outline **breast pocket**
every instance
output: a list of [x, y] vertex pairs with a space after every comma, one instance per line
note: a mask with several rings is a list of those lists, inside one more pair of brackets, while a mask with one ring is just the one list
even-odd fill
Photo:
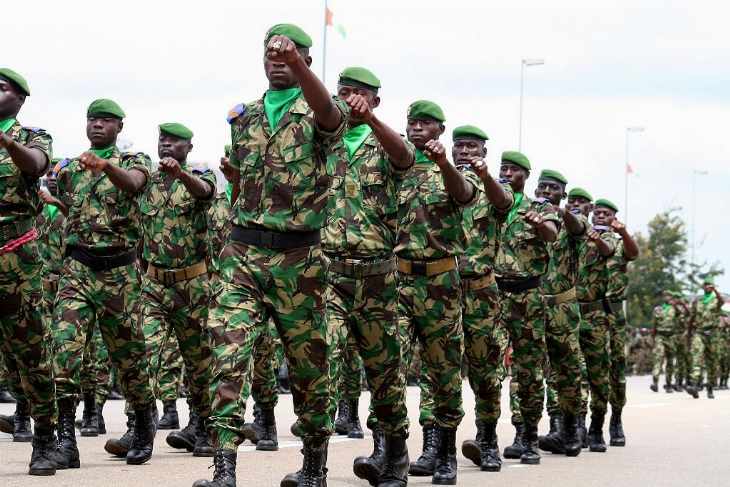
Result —
[[387, 179], [380, 173], [365, 173], [361, 175], [362, 192], [365, 204], [369, 206], [380, 214], [389, 214], [396, 211], [395, 198], [391, 187], [389, 187]]

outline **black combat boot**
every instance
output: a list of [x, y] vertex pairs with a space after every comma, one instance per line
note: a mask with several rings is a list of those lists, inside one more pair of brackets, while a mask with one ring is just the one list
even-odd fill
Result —
[[10, 394], [9, 388], [6, 380], [3, 385], [0, 386], [0, 403], [15, 403], [16, 401], [14, 397]]
[[440, 439], [440, 427], [436, 424], [428, 424], [423, 426], [423, 450], [421, 456], [414, 462], [410, 462], [409, 474], [415, 476], [428, 476], [433, 475], [436, 463], [436, 455], [439, 447]]
[[582, 449], [582, 440], [580, 436], [580, 431], [579, 418], [575, 416], [565, 415], [563, 422], [563, 450], [566, 456], [574, 457], [579, 455]]
[[666, 393], [673, 393], [674, 391], [674, 389], [671, 383], [669, 382], [667, 382], [664, 386]]
[[176, 406], [176, 401], [163, 401], [163, 416], [159, 419], [158, 428], [163, 430], [178, 429], [180, 428], [179, 417], [178, 412]]
[[480, 469], [483, 471], [498, 472], [501, 470], [502, 461], [500, 455], [498, 444], [498, 438], [496, 432], [497, 422], [484, 422], [477, 423], [477, 426], [480, 430], [478, 437], [481, 437], [479, 444], [481, 455]]
[[523, 452], [520, 458], [520, 462], [523, 464], [536, 465], [540, 465], [541, 456], [539, 452], [539, 444], [537, 426], [525, 425], [522, 441], [523, 448]]
[[348, 438], [355, 438], [360, 439], [364, 438], [364, 434], [359, 418], [359, 414], [358, 410], [359, 404], [359, 399], [355, 399], [351, 400], [348, 400], [348, 407], [349, 413], [347, 427], [347, 434]]
[[311, 448], [305, 445], [302, 451], [304, 457], [302, 468], [299, 473], [299, 480], [298, 487], [326, 487], [326, 469], [323, 468], [326, 460], [326, 450], [322, 452], [314, 452]]
[[107, 396], [107, 400], [125, 400], [125, 398], [121, 390], [121, 388], [119, 384], [115, 384], [111, 387]]
[[606, 452], [606, 444], [603, 435], [604, 415], [592, 414], [591, 418], [591, 422], [589, 430], [589, 437], [591, 438], [589, 446], [589, 451], [594, 452]]
[[132, 446], [135, 433], [135, 425], [136, 421], [135, 417], [128, 413], [127, 427], [127, 431], [118, 439], [109, 439], [106, 443], [104, 449], [111, 454], [118, 457], [126, 457]]
[[618, 411], [612, 410], [609, 426], [610, 442], [610, 446], [624, 447], [626, 442], [625, 437], [622, 426], [622, 420], [621, 416], [622, 412]]
[[0, 432], [9, 434], [13, 434], [14, 430], [14, 416], [4, 415], [0, 414]]
[[31, 443], [33, 449], [29, 466], [29, 475], [38, 476], [46, 476], [55, 475], [56, 471], [56, 460], [57, 440], [54, 425], [40, 425], [36, 422], [35, 431]]
[[374, 484], [371, 481], [371, 485], [376, 485], [379, 487], [405, 487], [407, 483], [409, 464], [408, 452], [406, 442], [406, 436], [403, 430], [398, 432], [385, 436], [385, 459], [381, 473]]
[[675, 391], [679, 392], [682, 390], [683, 390], [682, 382], [684, 381], [680, 380], [682, 379], [676, 378], [675, 383], [673, 387]]
[[586, 412], [581, 412], [578, 418], [579, 424], [579, 430], [580, 436], [582, 443], [582, 448], [588, 448], [589, 443], [587, 431], [586, 426]]
[[192, 408], [189, 414], [189, 424], [180, 431], [173, 431], [168, 434], [166, 441], [170, 447], [178, 449], [186, 449], [190, 452], [193, 452], [196, 444], [197, 439], [196, 439], [198, 423], [202, 421], [197, 414], [193, 413]]
[[80, 468], [80, 461], [75, 434], [75, 428], [74, 424], [75, 418], [75, 411], [69, 399], [62, 399], [58, 401], [59, 414], [58, 412], [58, 439], [57, 448], [55, 456], [56, 468], [60, 470], [71, 468]]
[[237, 452], [235, 451], [216, 448], [213, 454], [215, 470], [212, 481], [203, 479], [195, 481], [192, 487], [236, 487], [236, 468]]
[[31, 442], [33, 435], [31, 427], [31, 422], [29, 405], [26, 400], [20, 400], [16, 402], [16, 409], [14, 415], [14, 419], [13, 442]]
[[504, 457], [511, 459], [519, 459], [523, 452], [523, 436], [525, 427], [523, 423], [514, 423], [516, 434], [512, 445], [505, 447], [504, 452]]
[[456, 449], [455, 443], [456, 439], [456, 428], [440, 428], [441, 432], [441, 438], [436, 457], [436, 465], [432, 480], [432, 484], [439, 485], [456, 485], [457, 481], [457, 472]]
[[336, 419], [334, 423], [334, 427], [337, 433], [341, 435], [348, 435], [349, 411], [349, 403], [346, 399], [341, 399], [338, 404], [338, 414]]
[[99, 434], [99, 427], [97, 411], [95, 399], [95, 395], [93, 393], [89, 394], [85, 394], [83, 397], [84, 408], [82, 414], [80, 429], [80, 435], [83, 437], [97, 437]]
[[279, 394], [291, 394], [291, 383], [288, 371], [287, 365], [284, 360], [281, 366], [277, 378], [277, 386]]
[[98, 430], [99, 434], [105, 434], [107, 433], [106, 429], [105, 422], [103, 415], [103, 409], [104, 405], [97, 402], [96, 405], [97, 420], [98, 426]]
[[205, 420], [201, 418], [196, 422], [195, 443], [193, 451], [193, 456], [198, 457], [214, 457], [214, 450], [210, 436], [205, 425]]
[[464, 457], [472, 461], [476, 466], [480, 466], [482, 455], [481, 444], [484, 433], [486, 423], [482, 421], [476, 423], [477, 431], [475, 440], [466, 440], [462, 442], [461, 450]]
[[261, 408], [260, 413], [260, 438], [256, 444], [256, 450], [265, 451], [278, 451], [278, 441], [276, 424], [274, 410], [273, 408]]
[[[372, 428], [373, 448], [373, 453], [368, 457], [360, 456], [355, 459], [353, 465], [353, 472], [359, 478], [367, 480], [373, 486], [377, 486], [379, 477], [385, 460], [385, 437], [383, 429], [377, 425]], [[408, 466], [406, 464], [406, 472]]]
[[261, 438], [261, 435], [263, 431], [261, 420], [261, 408], [259, 404], [255, 403], [253, 408], [253, 412], [254, 420], [252, 423], [245, 422], [242, 427], [242, 431], [245, 438], [252, 442], [255, 446]]
[[650, 384], [650, 389], [654, 392], [658, 392], [658, 378], [653, 378], [653, 381], [651, 385]]
[[540, 449], [556, 454], [560, 454], [564, 453], [563, 447], [564, 429], [564, 424], [562, 415], [554, 415], [550, 417], [550, 430], [547, 436], [539, 436], [538, 441]]
[[126, 463], [132, 465], [139, 465], [148, 461], [152, 456], [154, 438], [156, 433], [155, 424], [152, 415], [152, 404], [148, 404], [147, 406], [140, 408], [135, 407], [135, 432], [132, 445], [126, 456]]
[[689, 381], [685, 387], [685, 391], [691, 395], [695, 399], [699, 398], [699, 386], [695, 383], [691, 383]]
[[707, 395], [708, 399], [714, 399], [715, 397], [713, 393], [713, 387], [709, 384], [708, 383], [707, 390]]

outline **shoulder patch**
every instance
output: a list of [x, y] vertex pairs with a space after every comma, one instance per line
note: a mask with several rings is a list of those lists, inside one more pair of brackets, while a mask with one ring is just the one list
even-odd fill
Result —
[[227, 121], [229, 124], [231, 123], [237, 118], [244, 113], [245, 109], [245, 104], [241, 103], [229, 110], [227, 117]]
[[549, 201], [547, 198], [541, 197], [534, 200], [535, 202], [542, 205], [548, 203]]
[[471, 164], [458, 164], [455, 166], [459, 169], [469, 170], [473, 170], [473, 166], [472, 168]]
[[52, 174], [55, 176], [57, 176], [61, 169], [62, 169], [68, 165], [70, 161], [68, 158], [64, 158], [55, 165], [53, 169]]
[[142, 152], [127, 152], [123, 154], [122, 154], [121, 158], [124, 159], [132, 158], [145, 154]]
[[509, 183], [509, 179], [505, 178], [499, 178], [497, 181], [502, 184]]
[[202, 174], [206, 173], [206, 172], [210, 171], [210, 170], [209, 166], [205, 163], [201, 163], [193, 167], [192, 171], [201, 173]]
[[39, 127], [31, 126], [22, 126], [23, 130], [31, 131], [32, 132], [37, 133], [41, 131], [45, 131], [45, 129]]

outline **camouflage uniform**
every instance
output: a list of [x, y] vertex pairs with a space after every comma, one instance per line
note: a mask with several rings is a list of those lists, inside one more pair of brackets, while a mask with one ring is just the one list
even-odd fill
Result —
[[[141, 255], [148, 264], [148, 277], [142, 290], [145, 304], [145, 329], [151, 332], [145, 336], [151, 359], [153, 378], [158, 378], [162, 367], [163, 350], [173, 330], [186, 368], [193, 412], [203, 418], [208, 418], [210, 403], [209, 395], [211, 352], [204, 328], [207, 317], [211, 291], [206, 266], [208, 247], [207, 233], [208, 229], [207, 212], [213, 198], [216, 181], [215, 173], [204, 164], [195, 167], [185, 164], [181, 169], [211, 185], [212, 195], [206, 200], [195, 198], [179, 179], [170, 177], [160, 170], [152, 174], [150, 183], [139, 200], [145, 237]], [[176, 386], [171, 398], [161, 398], [165, 400], [176, 400]]]
[[[14, 249], [0, 253], [0, 355], [8, 372], [10, 388], [17, 400], [25, 399], [30, 406], [30, 414], [38, 426], [49, 428], [56, 422], [55, 391], [51, 373], [49, 349], [47, 339], [48, 329], [42, 318], [41, 263], [37, 241], [31, 240]], [[13, 162], [5, 148], [0, 148], [0, 247], [4, 247], [13, 241], [27, 234], [34, 228], [34, 219], [40, 210], [39, 187], [39, 177], [22, 172]], [[16, 121], [5, 133], [21, 145], [42, 151], [50, 164], [52, 157], [52, 137], [42, 129], [23, 127]]]
[[333, 133], [323, 131], [315, 122], [314, 113], [301, 93], [271, 131], [262, 99], [241, 107], [230, 121], [232, 133], [231, 167], [240, 172], [240, 196], [231, 210], [232, 238], [220, 254], [221, 285], [212, 308], [209, 325], [213, 348], [210, 427], [216, 448], [235, 451], [243, 439], [241, 427], [245, 406], [241, 399], [242, 390], [249, 381], [246, 375], [250, 367], [253, 345], [258, 335], [266, 330], [270, 317], [277, 327], [290, 368], [294, 405], [299, 414], [299, 431], [307, 448], [314, 452], [324, 452], [332, 429], [333, 400], [330, 395], [328, 356], [331, 350], [327, 332], [325, 294], [326, 287], [325, 264], [319, 241], [320, 229], [326, 225], [327, 193], [330, 179], [326, 171], [325, 151], [341, 138], [345, 129], [348, 109], [344, 103], [336, 100], [336, 105], [343, 114], [341, 126]]
[[626, 319], [623, 308], [623, 303], [626, 299], [628, 288], [628, 265], [630, 261], [626, 258], [623, 240], [619, 239], [613, 256], [607, 261], [607, 267], [609, 280], [608, 287], [605, 297], [605, 304], [610, 307], [611, 311], [608, 315], [609, 329], [609, 339], [610, 361], [609, 379], [610, 391], [609, 398], [612, 412], [621, 412], [626, 403], [626, 392], [627, 346], [628, 340], [626, 324]]
[[[149, 368], [141, 326], [141, 299], [142, 273], [137, 258], [126, 265], [127, 260], [136, 255], [136, 246], [142, 231], [138, 199], [141, 192], [130, 194], [120, 190], [104, 174], [94, 175], [92, 171], [78, 169], [79, 159], [74, 159], [58, 173], [58, 197], [69, 209], [63, 236], [67, 256], [63, 265], [53, 319], [58, 334], [54, 338], [54, 370], [59, 399], [69, 399], [73, 407], [77, 404], [80, 387], [79, 373], [87, 340], [97, 323], [110, 357], [118, 372], [124, 394], [137, 409], [146, 409], [153, 397], [149, 375]], [[143, 173], [149, 182], [150, 159], [141, 153], [123, 155], [115, 148], [108, 161], [126, 170], [134, 169]]]
[[691, 377], [694, 384], [701, 384], [704, 369], [707, 375], [707, 382], [712, 388], [716, 384], [717, 376], [717, 352], [713, 338], [717, 334], [720, 327], [721, 315], [721, 306], [714, 292], [696, 298], [692, 305], [693, 323], [693, 331], [691, 341], [692, 368]]
[[684, 383], [689, 382], [689, 375], [691, 367], [690, 356], [688, 342], [689, 324], [691, 316], [691, 308], [683, 299], [677, 307], [678, 311], [675, 332], [675, 353], [676, 357], [675, 386], [675, 390], [680, 391]]
[[226, 191], [216, 194], [208, 210], [208, 243], [209, 247], [208, 258], [208, 266], [211, 283], [214, 287], [218, 285], [220, 272], [219, 268], [220, 264], [218, 257], [230, 236], [230, 226], [228, 219], [231, 209], [230, 194], [232, 183], [228, 183]]
[[[405, 403], [405, 377], [401, 368], [403, 361], [403, 343], [398, 331], [398, 287], [396, 261], [394, 254], [398, 224], [398, 188], [409, 172], [395, 167], [372, 132], [350, 157], [344, 142], [339, 142], [327, 158], [333, 178], [329, 201], [330, 224], [325, 228], [323, 249], [329, 260], [327, 313], [329, 324], [337, 333], [338, 349], [332, 356], [333, 389], [337, 386], [340, 368], [346, 369], [348, 400], [353, 401], [360, 396], [360, 377], [359, 362], [362, 358], [371, 395], [371, 405], [374, 416], [368, 424], [374, 426], [375, 418], [387, 436], [396, 433], [407, 435], [409, 425]], [[354, 345], [348, 355], [345, 351], [348, 341]], [[357, 407], [357, 402], [351, 402], [350, 406]]]
[[665, 368], [665, 376], [667, 386], [671, 385], [672, 377], [674, 373], [675, 345], [675, 336], [676, 324], [678, 317], [677, 309], [672, 305], [665, 303], [663, 305], [655, 307], [653, 314], [655, 335], [654, 336], [653, 363], [652, 374], [654, 385], [658, 382], [662, 368], [662, 364], [666, 361]]

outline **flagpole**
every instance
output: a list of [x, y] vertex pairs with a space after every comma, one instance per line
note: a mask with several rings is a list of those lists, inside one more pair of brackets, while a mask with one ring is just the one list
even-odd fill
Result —
[[327, 31], [328, 7], [327, 0], [324, 0], [324, 36], [323, 47], [322, 70], [322, 83], [326, 83], [325, 74], [326, 76], [326, 66], [327, 44]]

